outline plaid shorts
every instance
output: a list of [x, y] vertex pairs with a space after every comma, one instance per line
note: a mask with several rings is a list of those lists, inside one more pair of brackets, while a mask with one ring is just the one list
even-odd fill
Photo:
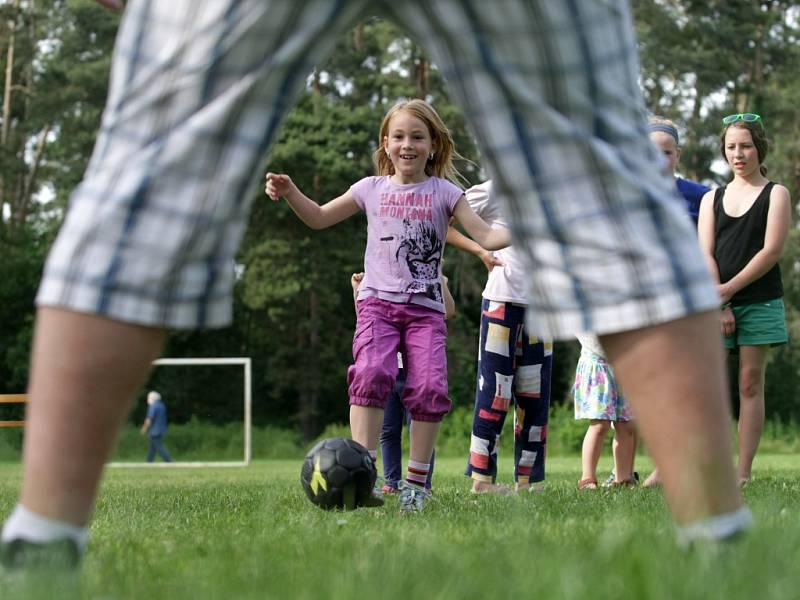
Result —
[[313, 66], [329, 55], [339, 35], [372, 11], [391, 18], [414, 34], [442, 72], [478, 138], [483, 157], [529, 272], [528, 331], [543, 336], [562, 339], [577, 331], [604, 333], [634, 329], [717, 307], [718, 298], [672, 180], [661, 172], [661, 157], [649, 141], [638, 77], [638, 59], [628, 3], [623, 0], [495, 0], [410, 0], [401, 3], [387, 0], [216, 0], [212, 2], [130, 0], [123, 18], [115, 47], [109, 96], [96, 146], [85, 177], [72, 196], [68, 214], [47, 263], [37, 302], [146, 325], [177, 328], [224, 326], [230, 321], [234, 260], [267, 151]]

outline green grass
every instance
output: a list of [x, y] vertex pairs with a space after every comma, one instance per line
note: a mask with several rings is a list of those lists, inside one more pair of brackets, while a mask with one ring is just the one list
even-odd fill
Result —
[[[381, 509], [361, 509], [350, 513], [320, 511], [307, 501], [298, 482], [300, 461], [265, 461], [240, 469], [111, 469], [106, 474], [92, 527], [90, 548], [79, 575], [64, 578], [0, 576], [0, 598], [159, 598], [200, 600], [207, 598], [506, 598], [798, 598], [800, 591], [800, 461], [798, 455], [759, 455], [753, 483], [744, 491], [759, 525], [747, 538], [720, 551], [681, 552], [676, 546], [661, 492], [642, 489], [577, 492], [578, 457], [551, 457], [545, 493], [505, 497], [469, 495], [461, 458], [439, 458], [434, 484], [436, 498], [421, 515], [399, 517], [394, 497]], [[0, 465], [0, 511], [6, 515], [17, 499], [20, 466]], [[510, 466], [503, 462], [502, 473], [509, 474]], [[647, 472], [646, 458], [638, 463]]]

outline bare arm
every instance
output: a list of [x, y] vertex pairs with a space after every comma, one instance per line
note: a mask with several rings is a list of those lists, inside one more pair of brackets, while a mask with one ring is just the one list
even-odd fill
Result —
[[791, 203], [788, 189], [779, 185], [774, 185], [770, 195], [770, 205], [768, 211], [764, 245], [737, 274], [725, 283], [719, 286], [720, 294], [723, 302], [727, 302], [736, 293], [766, 274], [778, 261], [781, 255], [791, 222]]
[[288, 203], [297, 216], [309, 227], [316, 230], [324, 229], [356, 214], [360, 210], [351, 191], [349, 191], [321, 206], [303, 194], [287, 174], [266, 173], [265, 193], [274, 201], [278, 201], [281, 197], [285, 197]]
[[359, 288], [364, 276], [364, 272], [358, 273], [353, 273], [350, 280], [353, 292], [353, 297], [354, 305], [357, 315], [357, 307], [356, 305], [358, 293]]
[[152, 420], [148, 417], [147, 417], [144, 422], [142, 427], [141, 428], [140, 432], [143, 436], [148, 431], [152, 423]]
[[453, 214], [457, 221], [463, 226], [466, 231], [479, 245], [488, 250], [498, 250], [506, 247], [511, 244], [511, 239], [510, 232], [505, 228], [492, 228], [475, 213], [463, 195], [458, 201], [455, 206]]
[[700, 206], [698, 220], [698, 234], [701, 250], [711, 273], [717, 285], [720, 279], [718, 266], [714, 258], [715, 238], [714, 191], [712, 190], [703, 195]]
[[480, 246], [477, 242], [464, 235], [459, 231], [451, 226], [448, 231], [447, 238], [447, 242], [459, 249], [470, 253], [481, 259], [489, 272], [496, 266], [504, 266], [504, 263], [493, 255], [493, 253]]
[[448, 278], [442, 274], [442, 285], [444, 301], [445, 313], [445, 319], [448, 320], [452, 318], [455, 314], [456, 310], [455, 302], [448, 285]]

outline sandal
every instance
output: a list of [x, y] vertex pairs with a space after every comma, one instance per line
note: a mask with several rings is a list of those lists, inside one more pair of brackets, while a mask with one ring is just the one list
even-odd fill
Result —
[[593, 490], [598, 488], [598, 484], [596, 478], [590, 477], [592, 478], [587, 478], [579, 480], [577, 484], [578, 490]]

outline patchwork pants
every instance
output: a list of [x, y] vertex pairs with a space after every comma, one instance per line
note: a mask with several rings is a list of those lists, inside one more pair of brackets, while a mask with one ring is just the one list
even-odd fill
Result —
[[508, 411], [514, 409], [514, 478], [517, 483], [525, 484], [544, 480], [547, 430], [550, 400], [552, 361], [552, 342], [529, 336], [524, 327], [526, 310], [525, 306], [507, 302], [496, 302], [483, 299], [478, 364], [478, 376], [469, 459], [466, 474], [479, 481], [494, 482], [497, 474], [498, 443]]

